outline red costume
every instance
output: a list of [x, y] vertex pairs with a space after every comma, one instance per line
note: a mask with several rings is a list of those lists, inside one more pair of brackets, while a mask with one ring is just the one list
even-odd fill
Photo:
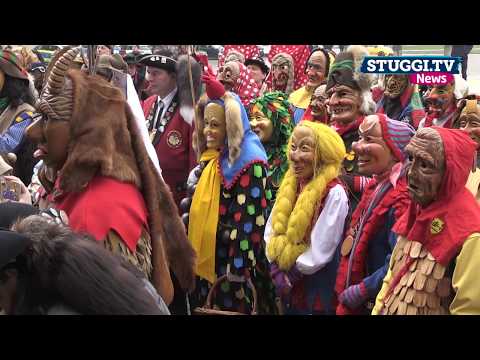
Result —
[[[192, 147], [192, 137], [194, 126], [189, 124], [180, 114], [180, 109], [176, 100], [176, 95], [164, 118], [170, 117], [162, 134], [159, 130], [152, 141], [157, 154], [162, 171], [162, 175], [165, 181], [169, 186], [174, 196], [175, 201], [178, 207], [182, 199], [186, 197], [186, 181], [190, 172], [196, 164], [196, 155]], [[154, 109], [158, 96], [154, 95], [146, 99], [143, 106], [146, 119]]]

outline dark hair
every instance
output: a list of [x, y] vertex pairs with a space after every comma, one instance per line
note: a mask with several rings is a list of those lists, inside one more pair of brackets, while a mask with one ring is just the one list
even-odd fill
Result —
[[325, 73], [325, 77], [328, 77], [329, 72], [330, 68], [330, 58], [328, 50], [327, 50], [323, 48], [317, 48], [310, 52], [310, 53], [304, 68], [304, 72], [306, 73], [308, 66], [308, 61], [312, 56], [315, 52], [319, 52], [319, 51], [323, 53], [326, 59]]
[[42, 313], [55, 304], [62, 304], [81, 314], [98, 315], [162, 314], [155, 300], [145, 287], [144, 278], [142, 279], [139, 271], [132, 270], [132, 266], [119, 256], [113, 254], [105, 249], [89, 236], [75, 233], [65, 226], [57, 224], [42, 217], [33, 215], [14, 225], [16, 231], [31, 238], [32, 244], [24, 253], [17, 258], [18, 284], [16, 303], [14, 313], [23, 314]]
[[5, 202], [0, 204], [0, 228], [2, 229], [9, 230], [10, 228], [17, 220], [25, 218], [31, 215], [38, 214], [40, 211], [31, 205], [26, 204], [18, 202]]
[[33, 106], [35, 102], [34, 97], [31, 90], [29, 86], [29, 81], [24, 79], [15, 78], [5, 74], [5, 81], [4, 86], [0, 93], [0, 97], [4, 97], [8, 98], [11, 105], [15, 107], [19, 106], [23, 103], [27, 103]]

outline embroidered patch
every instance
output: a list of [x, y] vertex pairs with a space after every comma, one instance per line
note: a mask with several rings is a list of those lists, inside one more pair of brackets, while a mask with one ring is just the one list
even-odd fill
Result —
[[443, 229], [444, 223], [441, 219], [437, 218], [434, 218], [431, 223], [431, 234], [435, 234], [433, 235], [440, 233]]
[[175, 149], [180, 147], [183, 141], [181, 134], [176, 130], [171, 130], [167, 135], [167, 145], [172, 148]]
[[25, 120], [29, 119], [33, 116], [33, 112], [29, 111], [25, 111], [15, 118], [15, 122], [19, 123], [24, 121]]

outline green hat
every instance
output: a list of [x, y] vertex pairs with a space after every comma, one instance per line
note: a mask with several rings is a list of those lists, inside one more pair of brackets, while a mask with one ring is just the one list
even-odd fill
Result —
[[26, 70], [21, 67], [18, 57], [12, 51], [6, 50], [0, 50], [0, 69], [6, 74], [12, 77], [21, 79], [28, 80], [28, 75]]

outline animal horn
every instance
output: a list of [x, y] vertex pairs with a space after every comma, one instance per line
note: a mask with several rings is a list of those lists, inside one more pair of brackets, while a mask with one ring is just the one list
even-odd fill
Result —
[[59, 53], [57, 58], [52, 60], [53, 64], [50, 71], [48, 75], [47, 86], [48, 90], [50, 94], [58, 94], [64, 86], [65, 79], [65, 75], [69, 68], [71, 64], [80, 51], [79, 46], [74, 48], [69, 48], [66, 50]]

